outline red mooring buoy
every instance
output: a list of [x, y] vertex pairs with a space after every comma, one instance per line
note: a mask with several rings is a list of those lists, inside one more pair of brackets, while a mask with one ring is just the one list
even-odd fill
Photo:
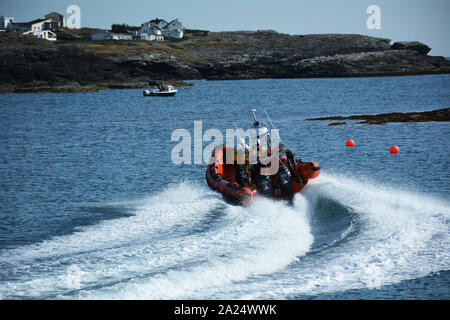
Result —
[[346, 141], [346, 145], [347, 147], [351, 147], [355, 146], [355, 142], [351, 139], [350, 139]]
[[392, 145], [389, 150], [391, 154], [398, 154], [400, 151], [399, 147], [395, 145]]

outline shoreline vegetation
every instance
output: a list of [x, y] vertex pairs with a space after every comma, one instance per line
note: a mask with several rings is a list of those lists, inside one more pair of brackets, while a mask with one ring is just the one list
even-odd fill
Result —
[[98, 30], [85, 28], [77, 30], [63, 29], [58, 34], [58, 41], [53, 42], [13, 33], [0, 33], [0, 93], [11, 92], [77, 92], [113, 89], [153, 87], [157, 81], [163, 79], [169, 84], [177, 86], [193, 85], [185, 81], [198, 79], [215, 80], [237, 80], [271, 78], [303, 78], [358, 77], [439, 74], [450, 74], [450, 61], [443, 57], [429, 56], [430, 47], [419, 42], [398, 42], [391, 44], [391, 39], [377, 38], [355, 34], [332, 34], [288, 35], [269, 30], [221, 32], [211, 32], [203, 30], [186, 30], [184, 39], [169, 39], [163, 42], [129, 41], [91, 41], [88, 36]]
[[364, 120], [360, 122], [356, 122], [356, 124], [368, 124], [372, 125], [377, 124], [384, 124], [390, 122], [428, 122], [432, 121], [445, 122], [450, 122], [450, 108], [445, 108], [436, 110], [421, 112], [397, 113], [391, 113], [372, 115], [363, 115], [341, 116], [337, 116], [314, 118], [304, 119], [307, 121], [340, 121], [338, 122], [332, 122], [328, 124], [330, 126], [347, 124], [347, 122], [342, 122], [342, 120], [350, 120], [354, 121], [359, 120]]

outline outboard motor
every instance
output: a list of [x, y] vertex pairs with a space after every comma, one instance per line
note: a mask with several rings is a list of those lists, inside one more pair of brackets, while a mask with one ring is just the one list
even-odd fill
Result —
[[292, 199], [293, 195], [292, 178], [290, 171], [285, 165], [281, 166], [280, 167], [276, 176], [277, 176], [280, 186], [280, 187], [285, 194], [290, 199]]
[[273, 191], [273, 187], [272, 182], [269, 176], [264, 175], [260, 175], [256, 178], [256, 182], [258, 193], [265, 197], [272, 197]]

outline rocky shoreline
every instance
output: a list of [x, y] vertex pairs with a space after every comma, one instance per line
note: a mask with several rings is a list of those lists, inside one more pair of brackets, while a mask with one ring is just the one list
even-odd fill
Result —
[[332, 122], [327, 125], [331, 125], [342, 125], [347, 123], [341, 120], [364, 120], [356, 124], [384, 124], [390, 122], [427, 122], [431, 121], [448, 122], [450, 121], [450, 108], [441, 109], [423, 112], [397, 113], [392, 113], [373, 115], [364, 115], [342, 116], [337, 116], [316, 118], [304, 119], [307, 121], [340, 121], [338, 122]]
[[427, 45], [417, 42], [397, 42], [391, 45], [388, 39], [349, 34], [289, 35], [266, 30], [262, 31], [208, 32], [193, 35], [182, 41], [165, 42], [109, 41], [104, 42], [82, 41], [58, 41], [54, 43], [36, 38], [9, 34], [0, 34], [0, 92], [31, 92], [54, 91], [61, 92], [96, 91], [111, 88], [143, 88], [151, 86], [163, 77], [175, 85], [190, 85], [183, 80], [201, 79], [218, 80], [272, 78], [348, 77], [410, 75], [450, 73], [450, 62], [442, 57], [427, 56], [431, 49]]

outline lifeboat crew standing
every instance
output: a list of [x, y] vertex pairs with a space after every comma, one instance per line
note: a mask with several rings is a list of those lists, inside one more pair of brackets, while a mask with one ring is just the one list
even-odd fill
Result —
[[[271, 177], [272, 176], [261, 174], [261, 168], [268, 165], [261, 162], [261, 158], [267, 158], [269, 152], [270, 156], [271, 144], [269, 131], [266, 124], [263, 125], [257, 120], [255, 115], [256, 109], [251, 110], [254, 120], [252, 128], [256, 135], [257, 136], [252, 138], [255, 143], [253, 147], [249, 147], [242, 142], [246, 155], [251, 152], [256, 152], [256, 163], [239, 165], [236, 171], [236, 182], [244, 187], [250, 187], [255, 186], [259, 194], [266, 197], [276, 196]], [[275, 175], [279, 181], [280, 187], [286, 196], [291, 200], [293, 196], [292, 179], [290, 171], [280, 160], [280, 165]], [[284, 147], [280, 143], [279, 152], [283, 151]], [[267, 141], [266, 146], [261, 145], [261, 141]]]

